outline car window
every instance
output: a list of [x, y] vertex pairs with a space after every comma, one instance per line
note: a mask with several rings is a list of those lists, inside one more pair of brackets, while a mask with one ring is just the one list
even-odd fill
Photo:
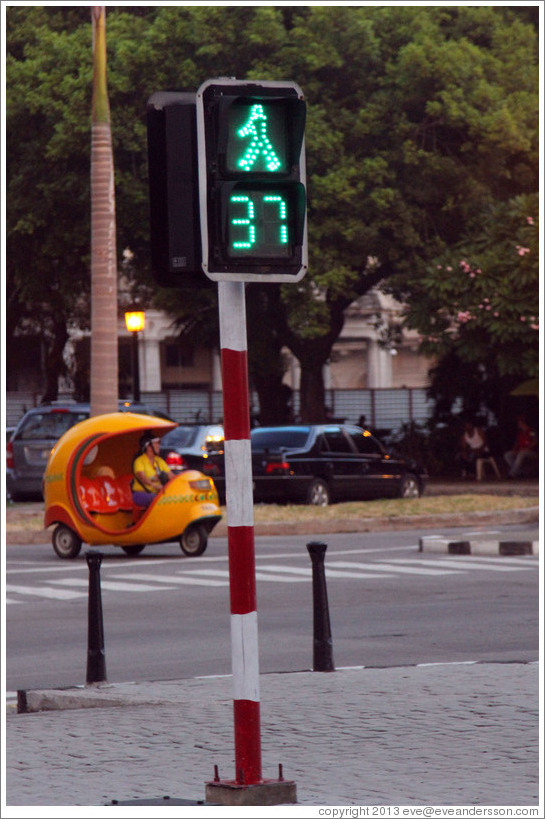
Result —
[[317, 449], [319, 453], [327, 453], [330, 451], [328, 442], [323, 434], [319, 434], [318, 439]]
[[358, 452], [362, 454], [368, 454], [383, 455], [382, 447], [378, 441], [370, 433], [359, 431], [351, 431], [348, 433]]
[[17, 437], [22, 440], [30, 440], [47, 439], [56, 440], [62, 436], [70, 427], [88, 417], [86, 413], [56, 412], [50, 412], [48, 413], [37, 413], [29, 416], [27, 420], [18, 434]]
[[329, 450], [333, 453], [353, 453], [353, 450], [348, 439], [339, 428], [324, 431], [324, 437], [327, 443]]
[[189, 426], [178, 426], [163, 436], [161, 443], [162, 446], [177, 447], [187, 447], [192, 446], [195, 440], [198, 428]]
[[309, 428], [280, 428], [278, 429], [256, 429], [251, 431], [251, 439], [252, 447], [256, 449], [303, 448], [308, 440], [309, 432]]

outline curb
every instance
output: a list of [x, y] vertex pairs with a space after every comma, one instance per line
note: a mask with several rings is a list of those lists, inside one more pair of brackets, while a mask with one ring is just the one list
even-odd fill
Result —
[[[351, 533], [381, 531], [392, 531], [412, 528], [449, 527], [464, 527], [468, 525], [489, 525], [539, 523], [539, 506], [518, 510], [432, 515], [407, 515], [385, 518], [354, 518], [346, 520], [336, 520], [324, 521], [316, 520], [286, 523], [281, 522], [259, 523], [254, 524], [255, 536], [307, 535], [341, 533]], [[46, 529], [35, 531], [17, 529], [6, 532], [6, 545], [35, 545], [51, 542], [51, 532]], [[227, 537], [227, 522], [223, 519], [211, 533], [210, 538]]]
[[73, 687], [68, 689], [46, 690], [17, 690], [17, 713], [32, 713], [44, 711], [50, 711], [123, 706], [156, 705], [167, 705], [173, 702], [172, 696], [168, 696], [169, 692], [167, 686], [164, 696], [159, 693], [154, 696], [146, 692], [146, 685], [139, 686], [135, 683], [123, 684], [113, 684], [103, 683], [90, 686]]
[[[255, 525], [255, 536], [302, 534], [322, 534], [372, 532], [441, 527], [466, 527], [470, 525], [489, 525], [538, 523], [540, 510], [537, 506], [519, 510], [446, 514], [428, 515], [400, 515], [393, 517], [371, 518], [357, 518], [345, 520], [322, 521], [318, 520], [287, 523], [261, 523]], [[218, 525], [212, 536], [227, 536], [227, 525], [223, 532]]]
[[[166, 706], [187, 703], [187, 690], [193, 688], [195, 684], [212, 684], [222, 678], [229, 684], [228, 698], [231, 698], [232, 675], [228, 674], [220, 677], [215, 675], [177, 680], [109, 683], [105, 682], [89, 685], [73, 686], [68, 688], [19, 690], [17, 694], [17, 713], [21, 714], [94, 708], [153, 706]], [[335, 673], [385, 671], [403, 669], [422, 669], [459, 666], [506, 665], [502, 662], [475, 659], [450, 662], [419, 663], [387, 666], [343, 666], [335, 668]], [[308, 668], [287, 672], [270, 672], [271, 676], [284, 676], [315, 675], [320, 673]], [[539, 660], [513, 661], [517, 664], [529, 665], [538, 664]]]
[[534, 555], [539, 555], [539, 541], [521, 541], [453, 540], [436, 536], [420, 537], [419, 546], [419, 552], [440, 553], [455, 555], [480, 555], [484, 556], [497, 555], [501, 556]]

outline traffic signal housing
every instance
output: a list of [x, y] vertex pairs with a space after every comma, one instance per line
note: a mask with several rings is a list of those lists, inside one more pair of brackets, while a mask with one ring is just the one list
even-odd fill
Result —
[[198, 183], [197, 137], [196, 118], [196, 93], [180, 91], [161, 91], [151, 95], [147, 103], [147, 124], [150, 213], [150, 235], [152, 274], [156, 282], [162, 286], [172, 287], [205, 286], [210, 283], [202, 271]]
[[197, 137], [198, 145], [200, 224], [202, 247], [202, 268], [212, 281], [297, 282], [307, 273], [306, 178], [304, 143], [306, 108], [301, 89], [293, 82], [253, 82], [222, 78], [204, 82], [197, 92]]

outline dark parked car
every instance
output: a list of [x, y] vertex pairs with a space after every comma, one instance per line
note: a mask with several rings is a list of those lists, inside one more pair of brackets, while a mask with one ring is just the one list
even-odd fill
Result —
[[211, 477], [214, 481], [221, 503], [225, 500], [224, 453], [224, 427], [216, 424], [206, 425], [181, 424], [163, 436], [161, 442], [160, 455], [168, 464], [173, 472], [177, 473], [189, 468], [196, 469]]
[[[29, 410], [18, 423], [6, 447], [7, 464], [6, 475], [6, 487], [8, 495], [14, 502], [29, 497], [42, 496], [42, 481], [51, 450], [58, 439], [73, 425], [89, 417], [91, 406], [87, 403], [54, 403]], [[171, 420], [165, 414], [139, 403], [119, 401], [119, 410], [153, 415]]]
[[251, 433], [254, 491], [254, 500], [266, 502], [299, 502], [324, 506], [333, 501], [361, 500], [377, 497], [418, 497], [425, 489], [427, 478], [426, 470], [415, 462], [390, 454], [379, 440], [368, 431], [356, 426], [341, 424], [299, 425], [254, 428]]

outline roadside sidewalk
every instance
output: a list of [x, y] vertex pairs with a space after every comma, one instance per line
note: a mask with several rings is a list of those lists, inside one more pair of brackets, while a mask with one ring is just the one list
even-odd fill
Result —
[[[309, 672], [261, 675], [261, 729], [264, 778], [276, 779], [280, 763], [286, 780], [295, 781], [298, 805], [275, 809], [274, 815], [318, 816], [309, 806], [386, 805], [464, 805], [537, 806], [539, 797], [538, 663], [464, 663], [404, 667], [341, 669], [329, 673]], [[48, 692], [28, 692], [29, 703], [64, 710], [7, 715], [6, 796], [7, 806], [93, 806], [166, 796], [203, 803], [206, 782], [213, 780], [215, 764], [223, 781], [235, 777], [231, 677], [212, 677], [159, 683], [121, 684]], [[135, 807], [116, 809], [118, 816], [157, 815]], [[206, 808], [206, 816], [226, 816], [225, 808]], [[177, 815], [198, 816], [194, 808], [177, 808]], [[33, 808], [32, 816], [51, 815]]]

